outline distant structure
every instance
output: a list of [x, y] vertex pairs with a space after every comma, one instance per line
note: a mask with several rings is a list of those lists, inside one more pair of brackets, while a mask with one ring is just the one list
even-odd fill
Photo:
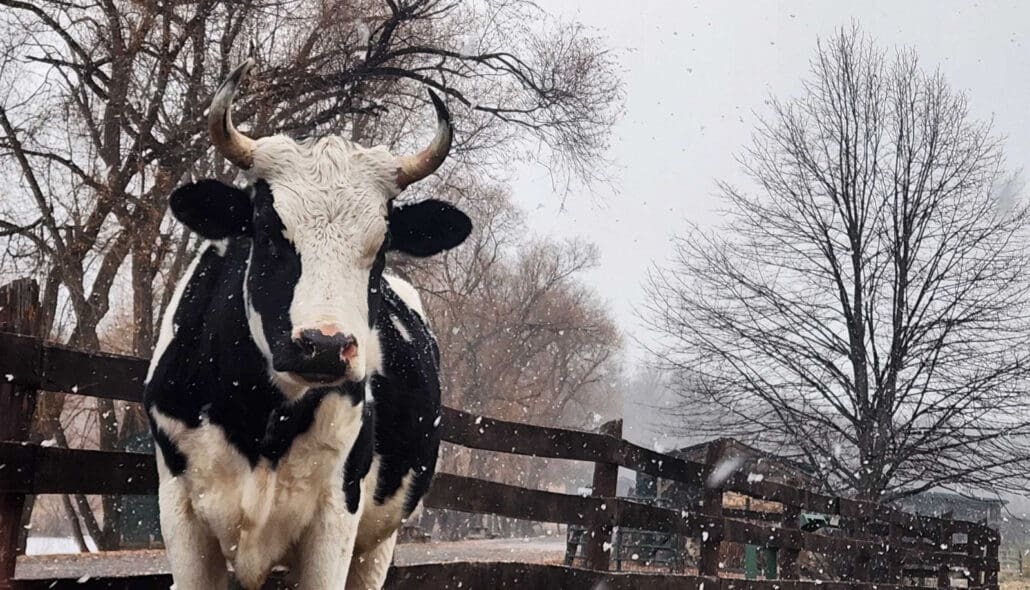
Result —
[[[692, 462], [705, 463], [710, 445], [722, 444], [725, 450], [724, 460], [739, 461], [736, 472], [764, 480], [801, 488], [812, 489], [818, 486], [812, 470], [804, 465], [781, 456], [759, 450], [733, 438], [721, 438], [671, 451], [669, 455]], [[665, 479], [659, 479], [638, 471], [633, 497], [650, 501], [666, 506], [683, 508], [700, 502], [702, 491], [700, 487]], [[735, 494], [729, 493], [724, 496], [724, 507], [745, 508], [736, 505]], [[761, 509], [752, 504], [751, 509]], [[741, 496], [740, 503], [745, 502]]]
[[1008, 502], [998, 498], [968, 496], [950, 492], [932, 490], [910, 496], [896, 501], [895, 504], [904, 511], [921, 515], [953, 518], [975, 522], [985, 522], [992, 528], [998, 529], [1003, 523], [1002, 509]]
[[[721, 445], [723, 452], [720, 460], [733, 462], [733, 472], [752, 479], [777, 483], [803, 489], [813, 489], [818, 485], [812, 471], [801, 464], [784, 457], [762, 451], [733, 438], [719, 438], [666, 453], [671, 456], [696, 463], [706, 463], [711, 445]], [[617, 535], [619, 550], [613, 554], [618, 568], [622, 561], [630, 561], [623, 555], [642, 556], [643, 565], [667, 566], [672, 571], [682, 571], [683, 566], [694, 565], [699, 551], [695, 541], [669, 535], [661, 536], [633, 531], [625, 531]], [[659, 479], [638, 471], [634, 488], [630, 497], [638, 501], [679, 510], [696, 510], [702, 496], [702, 487], [666, 479]], [[745, 519], [758, 517], [762, 521], [761, 513], [777, 521], [784, 508], [779, 503], [758, 500], [733, 492], [725, 492], [723, 496], [724, 515]], [[752, 579], [759, 566], [772, 558], [758, 555], [762, 551], [756, 546], [749, 546], [724, 544], [720, 552], [720, 562], [728, 569], [741, 570]], [[570, 549], [566, 556], [566, 563], [571, 565], [576, 540], [570, 531]]]

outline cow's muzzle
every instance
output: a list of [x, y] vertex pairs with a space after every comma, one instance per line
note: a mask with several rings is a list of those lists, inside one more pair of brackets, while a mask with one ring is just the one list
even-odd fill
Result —
[[293, 340], [293, 350], [288, 354], [275, 359], [273, 365], [276, 371], [293, 373], [309, 382], [326, 383], [338, 381], [347, 376], [350, 365], [357, 355], [357, 343], [353, 336], [337, 332], [326, 333], [326, 331], [317, 329], [304, 329]]

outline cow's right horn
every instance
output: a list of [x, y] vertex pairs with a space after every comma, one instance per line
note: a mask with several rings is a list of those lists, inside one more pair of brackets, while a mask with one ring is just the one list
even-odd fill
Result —
[[249, 169], [253, 163], [254, 140], [239, 132], [233, 125], [231, 113], [233, 100], [242, 81], [254, 64], [253, 58], [248, 58], [245, 62], [235, 69], [220, 86], [213, 97], [209, 111], [208, 120], [208, 127], [211, 140], [216, 148], [224, 157], [237, 166], [244, 169]]

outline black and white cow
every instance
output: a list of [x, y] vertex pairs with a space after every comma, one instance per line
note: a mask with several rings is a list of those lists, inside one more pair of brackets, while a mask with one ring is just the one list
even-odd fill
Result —
[[245, 589], [260, 588], [273, 566], [285, 563], [302, 590], [381, 588], [392, 556], [397, 529], [424, 495], [434, 471], [439, 443], [439, 353], [413, 286], [383, 271], [388, 250], [426, 257], [461, 244], [472, 228], [468, 217], [449, 204], [433, 200], [400, 207], [392, 202], [402, 189], [432, 173], [445, 159], [451, 143], [449, 116], [442, 102], [433, 94], [439, 123], [434, 143], [415, 156], [395, 157], [382, 147], [365, 148], [336, 136], [298, 142], [280, 135], [251, 139], [235, 129], [230, 118], [232, 99], [252, 63], [248, 60], [223, 83], [212, 102], [208, 121], [213, 142], [252, 181], [245, 190], [208, 179], [176, 189], [170, 207], [179, 220], [207, 241], [179, 284], [166, 314], [147, 380], [145, 402], [158, 449], [160, 519], [177, 590], [225, 589], [227, 560]]

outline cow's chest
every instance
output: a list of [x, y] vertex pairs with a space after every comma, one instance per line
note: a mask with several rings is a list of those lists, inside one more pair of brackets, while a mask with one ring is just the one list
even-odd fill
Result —
[[[362, 405], [340, 395], [324, 396], [310, 415], [308, 426], [287, 440], [275, 440], [278, 449], [274, 458], [263, 456], [254, 465], [228, 441], [224, 426], [205, 421], [200, 427], [178, 429], [171, 438], [187, 459], [187, 468], [182, 476], [193, 511], [218, 539], [224, 554], [237, 567], [268, 567], [283, 558], [311, 523], [317, 510], [326, 506], [343, 506], [342, 495], [343, 465], [361, 427]], [[285, 422], [293, 418], [283, 415], [272, 418]], [[276, 425], [270, 424], [270, 434]]]

